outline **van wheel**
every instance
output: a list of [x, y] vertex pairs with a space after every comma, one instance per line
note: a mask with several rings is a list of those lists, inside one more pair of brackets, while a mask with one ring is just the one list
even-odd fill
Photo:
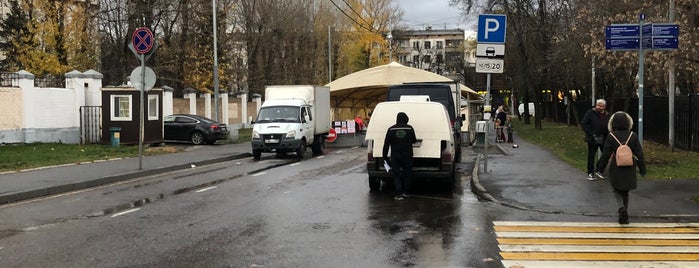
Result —
[[370, 191], [373, 192], [377, 192], [380, 190], [380, 186], [381, 182], [380, 178], [376, 177], [369, 176], [368, 180], [369, 184]]
[[253, 150], [253, 159], [256, 160], [260, 160], [261, 156], [261, 150]]
[[455, 155], [455, 159], [454, 159], [456, 163], [461, 163], [462, 161], [461, 159], [462, 155], [462, 151], [460, 146], [456, 151]]
[[456, 175], [455, 165], [454, 165], [450, 173], [449, 178], [447, 181], [448, 184], [447, 189], [448, 187], [448, 191], [452, 192], [455, 191], [457, 182]]

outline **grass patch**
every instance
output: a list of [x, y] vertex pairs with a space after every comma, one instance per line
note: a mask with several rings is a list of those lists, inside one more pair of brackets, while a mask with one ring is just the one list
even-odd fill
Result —
[[[0, 146], [0, 172], [13, 171], [39, 167], [66, 164], [72, 164], [117, 158], [138, 157], [139, 153], [139, 146], [124, 146], [114, 147], [107, 145], [91, 144], [85, 145], [53, 143], [33, 143], [31, 144], [18, 144], [4, 145]], [[152, 155], [177, 152], [179, 149], [173, 147], [165, 146], [149, 147], [144, 144], [144, 155]]]
[[[513, 119], [514, 129], [519, 138], [548, 149], [565, 162], [582, 171], [586, 171], [587, 161], [587, 145], [584, 141], [584, 133], [581, 128], [574, 126], [570, 126], [546, 121], [542, 121], [542, 130], [538, 130], [534, 128], [534, 124], [526, 125], [521, 121]], [[648, 172], [646, 179], [699, 179], [699, 153], [695, 152], [677, 150], [671, 152], [668, 146], [648, 141], [644, 141], [644, 154]]]

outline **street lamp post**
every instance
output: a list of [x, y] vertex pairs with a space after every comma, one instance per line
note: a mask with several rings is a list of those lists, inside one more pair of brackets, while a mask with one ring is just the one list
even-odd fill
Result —
[[387, 38], [389, 46], [389, 63], [393, 62], [392, 61], [392, 41], [393, 37], [391, 32], [390, 31], [387, 35]]
[[219, 115], [219, 84], [218, 67], [217, 44], [217, 33], [216, 10], [216, 0], [212, 0], [213, 12], [213, 52], [214, 62], [213, 66], [214, 98], [215, 102], [214, 109], [214, 118], [217, 122], [221, 122]]

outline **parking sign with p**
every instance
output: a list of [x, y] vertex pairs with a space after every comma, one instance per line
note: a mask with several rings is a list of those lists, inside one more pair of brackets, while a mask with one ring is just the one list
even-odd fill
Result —
[[494, 43], [503, 44], [505, 43], [506, 29], [506, 15], [488, 14], [481, 14], [478, 18], [477, 43]]

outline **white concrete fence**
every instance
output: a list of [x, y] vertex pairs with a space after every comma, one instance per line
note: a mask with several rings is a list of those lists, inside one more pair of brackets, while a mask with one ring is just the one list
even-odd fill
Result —
[[[92, 69], [82, 73], [75, 70], [65, 74], [65, 88], [45, 88], [35, 87], [35, 75], [23, 70], [11, 76], [3, 76], [4, 79], [9, 79], [13, 81], [3, 81], [3, 85], [12, 85], [0, 87], [0, 134], [0, 144], [25, 143], [41, 142], [46, 143], [56, 142], [72, 144], [77, 144], [81, 142], [81, 133], [80, 106], [102, 106], [102, 74]], [[240, 94], [237, 100], [229, 100], [228, 94], [220, 94], [221, 108], [220, 121], [229, 125], [233, 129], [249, 126], [250, 120], [259, 109], [260, 99], [248, 101], [247, 94]], [[180, 109], [173, 98], [172, 88], [163, 87], [163, 116], [169, 115], [176, 111], [184, 113], [197, 114], [197, 93], [188, 93], [184, 97], [188, 102], [189, 109]], [[203, 115], [212, 119], [211, 94], [205, 93], [201, 97], [204, 101]]]

